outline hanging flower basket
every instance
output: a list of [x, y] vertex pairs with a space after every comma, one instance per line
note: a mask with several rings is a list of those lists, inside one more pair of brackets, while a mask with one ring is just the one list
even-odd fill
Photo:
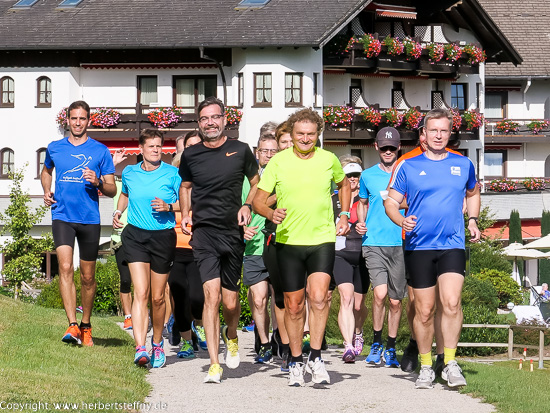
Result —
[[423, 116], [421, 112], [420, 112], [415, 108], [410, 108], [403, 116], [403, 121], [404, 119], [405, 126], [407, 129], [416, 130], [421, 122], [423, 118]]
[[90, 115], [90, 119], [91, 125], [101, 128], [109, 128], [116, 125], [120, 122], [121, 118], [121, 113], [114, 109], [102, 108], [98, 108]]
[[393, 38], [389, 36], [388, 36], [383, 40], [382, 44], [387, 47], [387, 53], [392, 56], [396, 56], [402, 54], [404, 50], [404, 46], [402, 42], [397, 38]]
[[518, 133], [519, 129], [519, 123], [513, 121], [509, 119], [503, 119], [503, 120], [496, 123], [496, 126], [497, 130], [504, 134]]
[[381, 113], [377, 110], [370, 107], [366, 107], [366, 108], [361, 109], [360, 114], [364, 118], [366, 122], [373, 126], [377, 126], [381, 123], [382, 117]]
[[453, 120], [452, 130], [456, 132], [457, 131], [460, 129], [462, 122], [462, 117], [458, 109], [456, 108], [451, 108], [450, 110], [452, 114]]
[[463, 47], [463, 51], [468, 55], [468, 63], [474, 65], [472, 64], [477, 64], [482, 63], [486, 61], [486, 54], [484, 50], [474, 45], [470, 44]]
[[546, 185], [545, 179], [541, 178], [527, 178], [522, 181], [522, 183], [526, 189], [530, 191], [539, 190], [544, 190]]
[[354, 109], [348, 106], [336, 106], [330, 105], [325, 107], [323, 111], [323, 116], [325, 123], [332, 127], [349, 127], [353, 119], [354, 115]]
[[531, 120], [531, 122], [526, 125], [529, 130], [533, 132], [533, 134], [539, 134], [541, 130], [546, 129], [550, 126], [550, 122], [547, 120]]
[[442, 60], [443, 57], [445, 52], [443, 44], [439, 43], [430, 43], [426, 46], [426, 50], [428, 50], [429, 60], [430, 63], [436, 63]]
[[225, 109], [225, 117], [228, 125], [238, 125], [240, 122], [242, 118], [243, 114], [243, 112], [237, 108], [232, 106], [227, 106]]
[[403, 42], [404, 50], [407, 57], [407, 60], [416, 60], [421, 57], [422, 51], [423, 49], [421, 44], [409, 38], [405, 38]]
[[63, 107], [58, 113], [56, 117], [56, 122], [59, 126], [66, 127], [68, 124], [68, 117], [67, 110], [68, 112], [68, 107]]
[[476, 129], [480, 127], [484, 124], [485, 120], [484, 116], [476, 110], [472, 109], [473, 110], [468, 110], [464, 111], [462, 118], [466, 124], [466, 129], [469, 130]]
[[458, 44], [454, 43], [449, 43], [444, 46], [445, 55], [447, 60], [453, 61], [453, 62], [458, 60], [461, 56], [463, 50], [462, 49]]
[[496, 180], [491, 180], [489, 184], [487, 185], [487, 189], [492, 191], [499, 192], [511, 192], [516, 190], [517, 186], [515, 182], [509, 179], [494, 179]]
[[397, 110], [396, 108], [390, 108], [388, 109], [382, 113], [384, 120], [388, 125], [396, 128], [402, 124], [404, 115]]
[[371, 34], [365, 34], [360, 41], [363, 46], [364, 52], [367, 58], [373, 58], [377, 57], [380, 53], [381, 49], [381, 42], [377, 39]]
[[152, 110], [148, 113], [148, 120], [156, 127], [160, 129], [171, 127], [176, 125], [181, 119], [181, 110], [176, 107], [169, 107], [165, 108], [161, 108]]

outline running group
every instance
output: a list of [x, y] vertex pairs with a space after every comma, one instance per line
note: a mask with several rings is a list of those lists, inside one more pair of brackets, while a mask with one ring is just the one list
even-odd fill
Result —
[[[472, 243], [481, 238], [477, 223], [481, 200], [473, 164], [468, 158], [447, 148], [453, 119], [449, 111], [437, 109], [428, 112], [419, 131], [419, 146], [397, 159], [401, 148], [399, 132], [390, 126], [378, 131], [374, 144], [380, 162], [363, 171], [361, 158], [349, 155], [338, 157], [317, 145], [325, 123], [314, 109], [299, 109], [280, 125], [269, 122], [262, 127], [255, 154], [247, 144], [225, 136], [225, 110], [223, 102], [211, 96], [198, 105], [198, 130], [177, 138], [177, 153], [171, 165], [162, 161], [163, 132], [146, 128], [139, 137], [140, 162], [123, 168], [121, 182], [115, 181], [115, 165], [126, 159], [121, 149], [112, 156], [107, 147], [87, 136], [91, 110], [85, 101], [74, 101], [68, 108], [69, 137], [49, 143], [41, 176], [45, 204], [51, 206], [53, 236], [59, 263], [59, 286], [69, 324], [62, 342], [93, 346], [90, 318], [96, 289], [95, 270], [100, 234], [99, 193], [115, 199], [113, 244], [121, 276], [121, 295], [126, 328], [132, 328], [136, 346], [134, 364], [158, 368], [165, 365], [163, 329], [169, 313], [173, 313], [169, 343], [181, 346], [176, 356], [191, 359], [200, 348], [209, 352], [210, 366], [204, 383], [220, 383], [224, 377], [219, 357], [220, 335], [225, 344], [224, 367], [234, 369], [241, 364], [237, 332], [240, 313], [240, 283], [248, 285], [248, 297], [254, 323], [256, 363], [268, 363], [280, 357], [281, 370], [288, 372], [288, 386], [304, 386], [308, 374], [314, 384], [331, 383], [321, 351], [326, 349], [325, 332], [333, 290], [338, 289], [340, 300], [338, 322], [344, 342], [342, 362], [352, 364], [363, 351], [363, 326], [367, 317], [366, 294], [373, 287], [372, 315], [373, 341], [365, 362], [419, 373], [415, 388], [432, 388], [437, 374], [452, 387], [467, 385], [455, 355], [462, 324], [461, 295], [465, 272], [465, 212]], [[403, 298], [408, 295], [407, 317], [412, 335], [400, 362], [395, 349]], [[82, 320], [77, 324], [73, 255], [75, 238], [78, 242], [80, 258]], [[432, 367], [432, 345], [435, 335], [437, 359]], [[387, 304], [387, 336], [382, 338]], [[150, 347], [145, 339], [152, 324]], [[220, 326], [220, 304], [225, 325]]]

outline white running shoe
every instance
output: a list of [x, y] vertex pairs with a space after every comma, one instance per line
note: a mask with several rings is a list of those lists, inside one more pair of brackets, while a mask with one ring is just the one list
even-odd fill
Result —
[[219, 364], [212, 364], [209, 369], [208, 373], [203, 382], [206, 383], [217, 383], [217, 384], [221, 383], [222, 378], [223, 370]]
[[324, 360], [318, 357], [314, 361], [308, 360], [306, 367], [306, 371], [312, 375], [312, 379], [313, 383], [320, 384], [330, 384], [330, 377], [325, 367]]
[[449, 387], [453, 387], [466, 386], [466, 381], [462, 373], [461, 369], [455, 360], [451, 360], [446, 366], [443, 370], [441, 374], [442, 379], [447, 381]]
[[289, 364], [289, 375], [288, 386], [301, 387], [305, 386], [304, 375], [304, 363], [298, 362], [290, 363]]
[[421, 366], [420, 372], [418, 378], [415, 383], [415, 388], [420, 389], [429, 389], [433, 388], [433, 382], [435, 379], [435, 373], [431, 366]]
[[224, 355], [225, 361], [226, 366], [230, 369], [235, 369], [239, 366], [240, 362], [240, 356], [238, 350], [239, 350], [238, 341], [238, 337], [234, 339], [229, 339], [227, 336], [227, 332], [228, 326], [223, 326], [221, 334], [226, 347]]

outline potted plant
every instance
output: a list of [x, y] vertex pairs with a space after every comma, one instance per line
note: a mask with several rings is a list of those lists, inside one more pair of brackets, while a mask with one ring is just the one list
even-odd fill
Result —
[[484, 50], [474, 45], [470, 44], [469, 44], [465, 46], [464, 46], [462, 50], [468, 55], [468, 64], [478, 64], [486, 61], [486, 54]]
[[373, 126], [377, 126], [381, 123], [382, 117], [381, 113], [377, 110], [370, 107], [367, 107], [360, 110], [360, 115], [362, 115], [366, 122]]
[[403, 44], [406, 56], [407, 56], [407, 60], [416, 60], [421, 56], [422, 52], [423, 49], [421, 44], [407, 37], [403, 40]]
[[504, 119], [496, 123], [496, 126], [497, 130], [504, 134], [506, 134], [517, 133], [519, 129], [519, 123], [513, 121], [509, 119]]
[[456, 108], [451, 108], [450, 110], [452, 114], [453, 120], [452, 130], [454, 131], [458, 131], [460, 129], [462, 122], [462, 117], [458, 109]]
[[546, 129], [550, 126], [550, 122], [547, 120], [531, 120], [531, 122], [527, 124], [527, 128], [535, 134], [538, 134], [542, 129]]
[[431, 42], [433, 43], [429, 43], [426, 47], [426, 50], [428, 50], [429, 60], [430, 63], [436, 63], [442, 60], [443, 57], [445, 52], [443, 44], [439, 43], [437, 43]]
[[403, 119], [405, 123], [405, 127], [409, 129], [414, 130], [418, 129], [418, 127], [423, 117], [422, 113], [417, 110], [415, 107], [411, 108], [403, 115]]
[[545, 188], [545, 180], [542, 178], [527, 178], [522, 181], [522, 183], [526, 189], [530, 191], [537, 190], [544, 190]]
[[400, 126], [402, 124], [404, 115], [397, 110], [398, 109], [391, 107], [393, 108], [388, 108], [387, 110], [382, 113], [384, 120], [389, 126], [396, 127]]
[[483, 114], [479, 113], [477, 110], [473, 109], [469, 110], [465, 110], [462, 117], [466, 124], [466, 129], [469, 130], [476, 129], [482, 126], [485, 120]]
[[365, 34], [360, 41], [363, 46], [364, 52], [367, 58], [372, 58], [376, 57], [380, 54], [381, 48], [381, 42], [377, 39], [371, 34]]
[[236, 107], [231, 106], [227, 106], [225, 109], [225, 117], [228, 125], [238, 125], [240, 122], [242, 118], [243, 114], [243, 112]]
[[446, 60], [455, 61], [457, 61], [460, 57], [462, 53], [462, 49], [458, 44], [454, 43], [449, 43], [444, 46], [445, 56], [446, 54]]
[[97, 108], [90, 116], [90, 121], [93, 126], [101, 128], [109, 128], [119, 123], [121, 119], [121, 113], [115, 109], [105, 108]]
[[148, 120], [155, 126], [160, 129], [174, 126], [180, 121], [181, 115], [181, 111], [176, 107], [164, 107], [166, 108], [152, 109], [148, 114]]
[[491, 180], [489, 184], [487, 185], [487, 189], [492, 191], [499, 192], [510, 192], [514, 191], [518, 188], [517, 187], [515, 182], [509, 179], [503, 178], [504, 179], [499, 179]]
[[393, 38], [389, 36], [388, 36], [383, 40], [382, 44], [387, 47], [387, 53], [392, 56], [396, 56], [402, 54], [404, 50], [404, 46], [402, 42], [397, 38]]
[[345, 54], [346, 53], [350, 52], [354, 44], [356, 44], [360, 43], [360, 41], [357, 37], [353, 36], [349, 39], [349, 40], [344, 50]]
[[336, 106], [330, 105], [325, 107], [323, 111], [323, 116], [325, 123], [332, 127], [349, 127], [353, 119], [354, 115], [354, 108], [347, 106]]
[[59, 126], [64, 127], [66, 127], [68, 124], [68, 115], [67, 113], [68, 107], [63, 107], [58, 113], [56, 117], [56, 122]]

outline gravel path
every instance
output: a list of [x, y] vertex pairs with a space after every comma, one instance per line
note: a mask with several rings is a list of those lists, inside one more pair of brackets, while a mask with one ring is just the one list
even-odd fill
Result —
[[[370, 411], [384, 413], [436, 412], [441, 413], [473, 412], [482, 413], [495, 411], [494, 406], [482, 403], [477, 399], [459, 393], [438, 382], [433, 390], [418, 390], [414, 388], [415, 374], [404, 373], [400, 370], [364, 364], [364, 357], [354, 364], [344, 364], [341, 360], [342, 349], [332, 348], [323, 353], [331, 379], [331, 385], [312, 385], [310, 376], [306, 374], [306, 386], [302, 388], [287, 387], [287, 374], [280, 371], [278, 358], [275, 363], [264, 365], [254, 364], [253, 333], [239, 332], [241, 363], [238, 369], [230, 370], [222, 363], [224, 379], [221, 384], [202, 384], [209, 367], [208, 353], [200, 350], [194, 360], [177, 359], [176, 354], [178, 348], [170, 346], [165, 339], [167, 362], [165, 368], [151, 369], [148, 378], [153, 387], [152, 394], [144, 401], [157, 407], [162, 406], [163, 412], [225, 412], [259, 411], [263, 413], [284, 411], [287, 404], [290, 412], [359, 412]], [[224, 349], [223, 342], [220, 351]]]

